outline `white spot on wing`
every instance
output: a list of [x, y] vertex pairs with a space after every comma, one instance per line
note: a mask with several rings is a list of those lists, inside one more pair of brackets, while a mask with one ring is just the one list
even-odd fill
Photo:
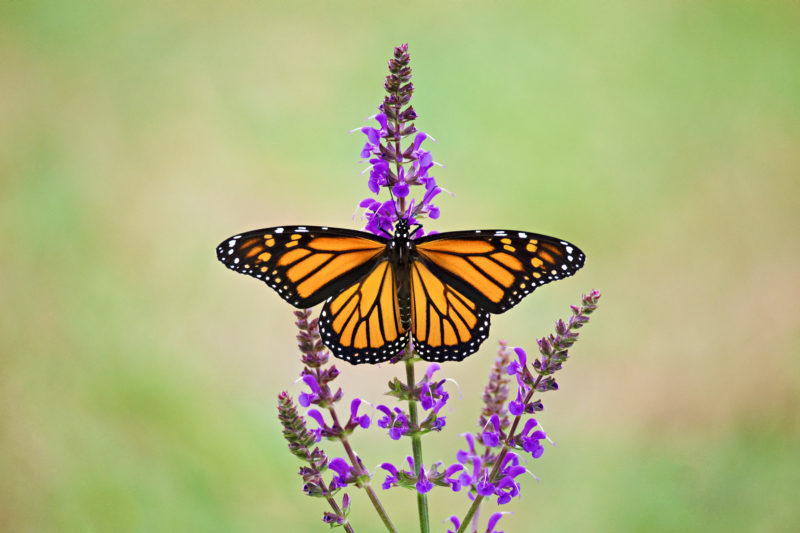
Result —
[[277, 228], [275, 231], [275, 233], [279, 233], [277, 234], [283, 233], [284, 229], [285, 228]]
[[518, 234], [520, 238], [527, 238], [527, 234], [523, 233], [524, 232], [519, 232]]

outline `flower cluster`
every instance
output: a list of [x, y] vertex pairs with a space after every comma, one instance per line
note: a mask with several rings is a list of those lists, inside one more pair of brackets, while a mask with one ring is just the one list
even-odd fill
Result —
[[439, 416], [440, 410], [447, 405], [450, 395], [445, 391], [443, 386], [447, 379], [435, 380], [432, 376], [442, 368], [438, 363], [430, 363], [427, 368], [424, 377], [411, 388], [396, 377], [389, 384], [389, 390], [386, 394], [394, 397], [401, 401], [412, 401], [419, 402], [424, 411], [429, 411], [428, 416], [418, 424], [413, 424], [406, 413], [396, 406], [393, 410], [384, 405], [378, 405], [377, 409], [385, 415], [377, 421], [377, 425], [382, 428], [389, 429], [389, 435], [393, 440], [397, 440], [404, 436], [422, 435], [434, 431], [440, 431], [446, 424], [446, 416]]
[[[430, 152], [422, 148], [422, 143], [427, 139], [435, 140], [427, 134], [417, 130], [413, 122], [418, 116], [410, 103], [414, 90], [407, 43], [394, 49], [394, 56], [389, 62], [390, 75], [386, 77], [384, 87], [387, 93], [377, 115], [372, 117], [377, 123], [377, 127], [366, 126], [359, 129], [368, 138], [360, 153], [363, 162], [369, 162], [368, 186], [371, 192], [377, 195], [383, 187], [390, 190], [392, 199], [382, 202], [372, 198], [365, 198], [358, 206], [365, 209], [363, 217], [367, 219], [366, 230], [376, 234], [389, 234], [398, 218], [406, 218], [412, 225], [422, 218], [439, 218], [440, 210], [431, 202], [443, 189], [437, 186], [435, 178], [429, 172], [435, 163]], [[425, 186], [425, 192], [418, 204], [413, 198], [406, 206], [406, 199], [410, 193], [410, 186]], [[401, 142], [414, 134], [413, 142], [404, 149]], [[414, 235], [420, 238], [424, 233], [420, 228]]]
[[[388, 472], [382, 486], [384, 490], [394, 487], [402, 487], [416, 490], [419, 494], [424, 494], [430, 491], [434, 486], [449, 487], [456, 492], [461, 490], [461, 484], [458, 479], [451, 477], [463, 469], [463, 465], [455, 464], [440, 471], [443, 465], [440, 461], [436, 463], [426, 472], [424, 465], [420, 465], [420, 473], [418, 477], [414, 472], [414, 459], [409, 455], [400, 466], [396, 467], [390, 463], [384, 463], [379, 466]], [[404, 463], [408, 462], [409, 470], [402, 470]]]

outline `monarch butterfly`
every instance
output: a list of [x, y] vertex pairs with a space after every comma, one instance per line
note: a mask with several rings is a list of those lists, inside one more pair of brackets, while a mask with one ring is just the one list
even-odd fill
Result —
[[441, 233], [414, 239], [408, 220], [400, 218], [390, 238], [353, 230], [323, 227], [288, 226], [251, 231], [227, 239], [217, 247], [217, 258], [232, 270], [260, 279], [294, 307], [305, 309], [324, 302], [319, 321], [322, 339], [335, 356], [353, 364], [378, 363], [391, 359], [407, 346], [410, 333], [417, 355], [428, 361], [459, 361], [476, 352], [488, 335], [491, 314], [505, 313], [541, 285], [572, 275], [583, 266], [586, 257], [575, 245], [552, 237], [519, 231], [481, 230]]

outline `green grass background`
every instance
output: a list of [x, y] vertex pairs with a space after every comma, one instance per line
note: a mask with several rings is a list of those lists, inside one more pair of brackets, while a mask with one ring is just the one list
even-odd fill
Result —
[[[439, 197], [443, 215], [425, 229], [509, 228], [551, 234], [576, 242], [588, 254], [587, 266], [578, 276], [543, 289], [510, 313], [496, 318], [485, 350], [443, 371], [458, 380], [465, 399], [455, 402], [444, 432], [424, 439], [426, 461], [453, 462], [459, 433], [473, 429], [497, 338], [530, 350], [589, 288], [601, 288], [604, 297], [539, 419], [558, 445], [530, 466], [542, 482], [525, 477], [522, 496], [500, 524], [507, 532], [800, 532], [800, 76], [800, 9], [795, 1], [710, 1], [524, 2], [471, 0], [426, 2], [227, 2], [6, 0], [0, 11], [0, 532], [203, 532], [322, 531], [323, 502], [302, 495], [297, 462], [284, 447], [275, 414], [275, 396], [295, 380], [300, 368], [289, 307], [259, 283], [227, 272], [214, 258], [215, 244], [236, 232], [286, 223], [359, 228], [349, 215], [368, 191], [357, 160], [363, 137], [344, 134], [376, 111], [392, 46], [410, 42], [420, 128], [436, 137], [437, 180], [456, 195]], [[347, 400], [356, 396], [379, 402], [395, 369], [341, 365]], [[400, 461], [411, 449], [374, 428], [357, 433], [353, 443], [368, 465]], [[398, 490], [379, 494], [401, 531], [416, 530], [415, 496]], [[446, 530], [438, 521], [467, 510], [466, 497], [437, 490], [430, 495], [434, 531]], [[363, 493], [356, 493], [352, 518], [356, 531], [381, 531]]]

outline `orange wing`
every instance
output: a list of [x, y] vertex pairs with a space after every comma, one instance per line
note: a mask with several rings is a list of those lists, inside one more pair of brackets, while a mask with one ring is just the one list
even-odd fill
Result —
[[262, 280], [290, 304], [301, 309], [312, 307], [352, 285], [374, 268], [377, 261], [386, 250], [388, 239], [358, 231], [324, 227], [287, 226], [252, 231], [227, 239], [217, 247], [217, 258], [232, 270]]
[[331, 348], [335, 356], [354, 364], [368, 363], [373, 364], [389, 360], [405, 348], [408, 341], [408, 333], [402, 328], [397, 293], [397, 285], [394, 269], [390, 262], [385, 260], [378, 263], [371, 272], [358, 282], [325, 302], [320, 315], [320, 333], [326, 345]]
[[494, 230], [481, 230], [445, 233], [424, 237], [415, 241], [415, 249], [420, 260], [429, 268], [433, 275], [462, 294], [482, 308], [494, 314], [500, 314], [513, 307], [539, 286], [572, 275], [584, 265], [585, 257], [581, 250], [568, 242], [544, 235], [516, 231]]
[[456, 289], [442, 281], [429, 270], [424, 262], [414, 260], [411, 265], [411, 322], [416, 352], [426, 361], [460, 361], [478, 350], [481, 343], [488, 337], [491, 315]]

